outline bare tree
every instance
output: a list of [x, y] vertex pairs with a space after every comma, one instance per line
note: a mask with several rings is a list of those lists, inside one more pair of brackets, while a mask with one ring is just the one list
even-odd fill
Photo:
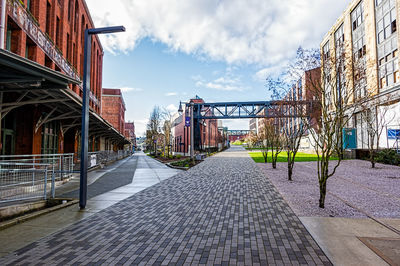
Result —
[[[327, 189], [327, 180], [334, 175], [342, 160], [345, 147], [343, 147], [343, 129], [348, 126], [349, 121], [353, 116], [360, 102], [365, 101], [368, 94], [366, 87], [366, 69], [365, 52], [362, 50], [353, 54], [351, 47], [341, 39], [336, 44], [335, 50], [329, 49], [329, 44], [323, 47], [323, 56], [321, 70], [321, 79], [309, 79], [309, 87], [315, 99], [312, 103], [313, 109], [320, 110], [321, 115], [302, 120], [307, 127], [314, 142], [314, 149], [317, 155], [317, 172], [320, 190], [319, 207], [324, 208]], [[319, 64], [315, 59], [317, 52], [305, 51], [297, 56], [294, 66], [295, 72], [308, 69]], [[331, 161], [333, 156], [337, 157], [337, 160]]]
[[371, 163], [371, 168], [375, 168], [376, 158], [379, 149], [379, 145], [382, 134], [385, 128], [394, 120], [395, 116], [394, 112], [390, 113], [391, 108], [390, 104], [390, 100], [389, 96], [373, 101], [364, 101], [359, 104], [361, 112], [362, 120], [363, 124], [365, 124], [365, 128], [367, 133], [367, 139], [365, 139], [369, 152], [369, 160]]
[[149, 146], [151, 149], [155, 154], [157, 157], [157, 143], [159, 140], [159, 135], [161, 131], [162, 117], [163, 115], [160, 108], [161, 107], [155, 106], [150, 114], [149, 120], [147, 126], [146, 137], [146, 141]]
[[266, 119], [264, 118], [260, 126], [259, 133], [257, 136], [258, 138], [258, 142], [260, 143], [261, 147], [261, 152], [263, 156], [265, 164], [266, 163], [268, 162], [269, 143], [268, 133], [265, 124]]
[[[277, 118], [275, 119], [280, 127], [280, 132], [283, 136], [275, 135], [276, 140], [283, 137], [282, 145], [283, 143], [283, 149], [287, 152], [288, 174], [288, 180], [292, 182], [293, 169], [296, 155], [300, 147], [301, 140], [307, 131], [307, 128], [302, 121], [302, 117], [306, 111], [304, 103], [300, 97], [298, 89], [296, 85], [303, 75], [304, 71], [299, 70], [293, 65], [288, 65], [287, 70], [280, 76], [276, 78], [268, 77], [266, 81], [266, 87], [272, 94], [272, 98], [276, 100], [280, 100], [281, 102], [280, 106], [274, 110]], [[297, 57], [303, 56], [306, 52], [300, 47], [297, 52]], [[307, 50], [307, 53], [315, 52]], [[309, 57], [316, 61], [315, 57]]]
[[169, 110], [165, 109], [164, 108], [162, 115], [162, 116], [164, 120], [162, 129], [164, 136], [165, 140], [165, 144], [167, 148], [167, 152], [165, 152], [165, 146], [164, 149], [164, 156], [169, 157], [171, 152], [170, 149], [172, 142], [172, 132], [173, 116], [171, 112]]
[[272, 118], [268, 120], [266, 118], [264, 124], [265, 128], [266, 138], [268, 141], [268, 147], [271, 151], [271, 158], [272, 166], [275, 170], [276, 168], [277, 161], [279, 155], [283, 149], [283, 141], [282, 136], [279, 131], [278, 124], [275, 122], [279, 119], [274, 119]]
[[245, 140], [247, 143], [249, 147], [249, 148], [253, 148], [255, 146], [258, 141], [257, 134], [254, 132], [252, 131], [246, 136]]

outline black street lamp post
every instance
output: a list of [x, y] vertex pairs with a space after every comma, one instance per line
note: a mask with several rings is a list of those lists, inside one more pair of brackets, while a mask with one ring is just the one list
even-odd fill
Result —
[[89, 102], [90, 80], [90, 72], [91, 50], [91, 36], [97, 34], [104, 34], [109, 33], [124, 32], [125, 28], [122, 26], [118, 26], [114, 27], [108, 27], [102, 28], [86, 29], [84, 35], [84, 58], [83, 81], [82, 113], [81, 145], [81, 154], [80, 177], [80, 182], [79, 205], [81, 209], [85, 208], [87, 200], [87, 183], [88, 149], [88, 138], [89, 116]]

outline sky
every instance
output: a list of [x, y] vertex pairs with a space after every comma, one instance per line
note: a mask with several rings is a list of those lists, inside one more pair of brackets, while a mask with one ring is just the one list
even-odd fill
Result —
[[[137, 136], [144, 135], [148, 116], [155, 105], [175, 113], [180, 101], [184, 102], [197, 95], [207, 102], [234, 101], [257, 101], [269, 99], [269, 94], [265, 86], [265, 78], [270, 75], [278, 75], [293, 58], [298, 47], [317, 48], [323, 37], [350, 2], [349, 0], [112, 0], [86, 0], [96, 28], [97, 27], [124, 25], [127, 32], [100, 36], [104, 51], [103, 74], [103, 88], [122, 88], [126, 109], [125, 120], [135, 122]], [[224, 120], [223, 124], [231, 129], [248, 129], [248, 120]]]

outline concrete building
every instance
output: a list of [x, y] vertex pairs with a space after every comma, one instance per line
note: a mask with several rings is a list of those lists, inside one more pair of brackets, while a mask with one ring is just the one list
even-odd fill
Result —
[[[341, 55], [352, 55], [345, 57], [347, 62], [341, 66], [329, 70], [335, 72], [338, 80], [336, 88], [331, 88], [329, 94], [351, 95], [351, 100], [346, 104], [352, 104], [356, 101], [368, 100], [368, 110], [358, 108], [348, 123], [347, 127], [356, 129], [356, 149], [366, 149], [368, 145], [367, 126], [366, 119], [371, 115], [375, 117], [377, 126], [384, 127], [379, 144], [380, 148], [392, 148], [396, 143], [396, 138], [388, 136], [387, 131], [400, 133], [400, 81], [398, 52], [400, 35], [397, 29], [397, 22], [399, 14], [400, 0], [353, 0], [322, 40], [321, 49], [324, 72], [328, 72], [326, 63], [332, 58], [337, 58]], [[329, 79], [329, 75], [324, 75], [324, 79]], [[327, 80], [322, 81], [327, 84]]]
[[[84, 30], [94, 27], [88, 8], [84, 0], [7, 0], [6, 6], [4, 50], [0, 49], [0, 69], [2, 80], [0, 103], [1, 128], [0, 135], [0, 154], [33, 154], [56, 153], [78, 153], [80, 148], [80, 128], [82, 101], [82, 90], [81, 83], [83, 72], [83, 42]], [[117, 130], [101, 116], [102, 100], [102, 73], [103, 49], [97, 36], [93, 36], [92, 40], [91, 63], [91, 74], [89, 100], [90, 108], [89, 151], [94, 151], [105, 148], [107, 142], [116, 148], [121, 147], [128, 142], [122, 133]]]
[[252, 131], [256, 131], [254, 132], [258, 133], [258, 119], [256, 118], [251, 118], [249, 121], [249, 130]]

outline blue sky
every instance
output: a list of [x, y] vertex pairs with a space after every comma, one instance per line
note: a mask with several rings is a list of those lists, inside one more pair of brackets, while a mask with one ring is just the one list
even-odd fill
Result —
[[[176, 110], [180, 100], [185, 101], [194, 96], [198, 95], [207, 101], [245, 101], [267, 99], [267, 91], [264, 85], [264, 80], [256, 76], [257, 67], [249, 65], [229, 65], [225, 63], [200, 58], [180, 52], [171, 52], [166, 45], [159, 42], [153, 42], [147, 38], [140, 41], [134, 50], [124, 53], [113, 54], [106, 51], [104, 59], [103, 72], [103, 88], [122, 88], [127, 110], [125, 115], [127, 120], [135, 121], [137, 125], [139, 134], [143, 134], [143, 126], [152, 109], [156, 105], [172, 111]], [[233, 129], [245, 129], [249, 126], [247, 120], [225, 121]]]
[[[103, 88], [122, 88], [126, 106], [126, 120], [135, 121], [137, 135], [143, 135], [147, 119], [153, 106], [157, 105], [173, 111], [179, 106], [179, 100], [186, 101], [195, 95], [199, 95], [207, 101], [238, 101], [265, 100], [269, 98], [263, 82], [268, 75], [278, 75], [293, 57], [299, 45], [305, 48], [318, 47], [323, 37], [348, 4], [350, 0], [247, 0], [114, 0], [86, 0], [96, 27], [124, 25], [127, 32], [100, 36], [105, 53], [103, 69]], [[248, 129], [248, 121], [242, 120], [229, 121], [225, 119], [224, 125], [232, 129]]]

